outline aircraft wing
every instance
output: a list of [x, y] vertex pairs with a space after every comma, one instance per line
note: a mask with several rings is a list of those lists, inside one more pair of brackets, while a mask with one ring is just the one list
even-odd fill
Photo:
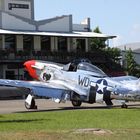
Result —
[[133, 76], [121, 76], [119, 77], [112, 77], [113, 80], [120, 82], [127, 81], [125, 82], [129, 81], [132, 81], [137, 80], [139, 79]]
[[[30, 93], [36, 96], [45, 97], [57, 99], [62, 99], [65, 95], [70, 93], [71, 90], [65, 87], [60, 84], [56, 84], [49, 82], [27, 81], [16, 80], [12, 80], [0, 79], [0, 86], [16, 87], [17, 88], [24, 89], [28, 89], [32, 92]], [[23, 92], [22, 93], [23, 95]]]

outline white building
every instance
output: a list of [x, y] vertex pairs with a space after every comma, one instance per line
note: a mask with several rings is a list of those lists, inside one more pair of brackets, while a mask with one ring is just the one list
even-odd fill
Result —
[[7, 78], [14, 79], [13, 75], [19, 77], [15, 77], [19, 79], [23, 76], [23, 69], [20, 69], [23, 62], [28, 59], [36, 58], [39, 56], [43, 56], [45, 57], [40, 59], [46, 59], [55, 61], [50, 55], [49, 59], [48, 56], [53, 52], [76, 52], [78, 48], [82, 52], [90, 52], [89, 42], [89, 38], [95, 37], [104, 38], [112, 38], [115, 36], [111, 36], [90, 32], [90, 18], [86, 18], [81, 24], [73, 24], [73, 20], [72, 15], [65, 15], [48, 19], [37, 21], [34, 18], [34, 0], [0, 0], [0, 63], [1, 67], [0, 72], [0, 78]]
[[135, 42], [137, 43], [131, 43], [118, 46], [116, 47], [119, 48], [122, 52], [122, 57], [124, 64], [125, 62], [125, 55], [127, 50], [131, 49], [133, 53], [134, 58], [136, 62], [136, 63], [140, 65], [140, 42]]

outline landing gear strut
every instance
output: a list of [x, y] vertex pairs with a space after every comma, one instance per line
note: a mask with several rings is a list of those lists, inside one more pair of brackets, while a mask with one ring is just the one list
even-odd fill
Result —
[[29, 94], [26, 99], [25, 101], [25, 105], [26, 109], [37, 109], [37, 106], [35, 104], [35, 100], [33, 96]]

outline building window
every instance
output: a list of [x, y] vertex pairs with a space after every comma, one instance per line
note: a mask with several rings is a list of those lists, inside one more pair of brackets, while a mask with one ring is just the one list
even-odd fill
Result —
[[34, 46], [33, 48], [34, 45], [33, 44], [33, 36], [23, 36], [23, 50], [29, 53], [30, 53], [34, 50]]
[[5, 78], [8, 79], [15, 80], [16, 79], [15, 76], [15, 71], [13, 70], [6, 70], [5, 73]]
[[65, 37], [58, 37], [58, 51], [65, 51], [66, 53], [67, 49], [67, 38]]
[[76, 40], [77, 46], [77, 48], [76, 48], [78, 52], [81, 51], [81, 52], [85, 52], [86, 50], [85, 43], [86, 45], [85, 40], [86, 39], [78, 39]]
[[16, 50], [16, 36], [12, 35], [5, 35], [5, 49], [10, 52], [15, 52]]
[[41, 51], [50, 51], [51, 49], [51, 38], [46, 36], [41, 36]]
[[9, 3], [8, 6], [9, 10], [12, 10], [14, 8], [27, 9], [29, 9], [29, 5], [27, 4], [19, 4], [13, 3]]

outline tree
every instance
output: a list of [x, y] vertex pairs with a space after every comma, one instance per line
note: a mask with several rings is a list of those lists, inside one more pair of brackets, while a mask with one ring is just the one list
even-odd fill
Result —
[[126, 63], [126, 69], [129, 75], [136, 75], [136, 73], [135, 73], [138, 65], [137, 64], [134, 59], [134, 57], [131, 49], [127, 50], [129, 51], [126, 51], [125, 57]]
[[104, 49], [105, 52], [111, 60], [117, 63], [120, 63], [121, 55], [121, 51], [119, 50], [121, 49], [108, 47]]
[[[102, 54], [100, 55], [96, 55], [97, 57], [99, 56], [102, 61], [102, 58], [105, 62], [106, 63], [102, 62], [104, 63], [99, 65], [104, 69], [104, 71], [108, 72], [109, 71], [124, 71], [124, 70], [121, 66], [120, 62], [121, 56], [121, 51], [117, 48], [112, 48], [107, 46], [106, 44], [107, 38], [93, 38], [90, 40], [90, 44], [91, 50], [92, 51], [97, 54]], [[99, 28], [100, 27], [96, 27], [93, 31], [93, 32], [98, 33], [102, 33]]]
[[[92, 38], [90, 41], [91, 50], [102, 49], [106, 47], [106, 42], [105, 44], [106, 40], [105, 38]], [[102, 33], [99, 28], [98, 25], [93, 31], [93, 32], [98, 33]]]

